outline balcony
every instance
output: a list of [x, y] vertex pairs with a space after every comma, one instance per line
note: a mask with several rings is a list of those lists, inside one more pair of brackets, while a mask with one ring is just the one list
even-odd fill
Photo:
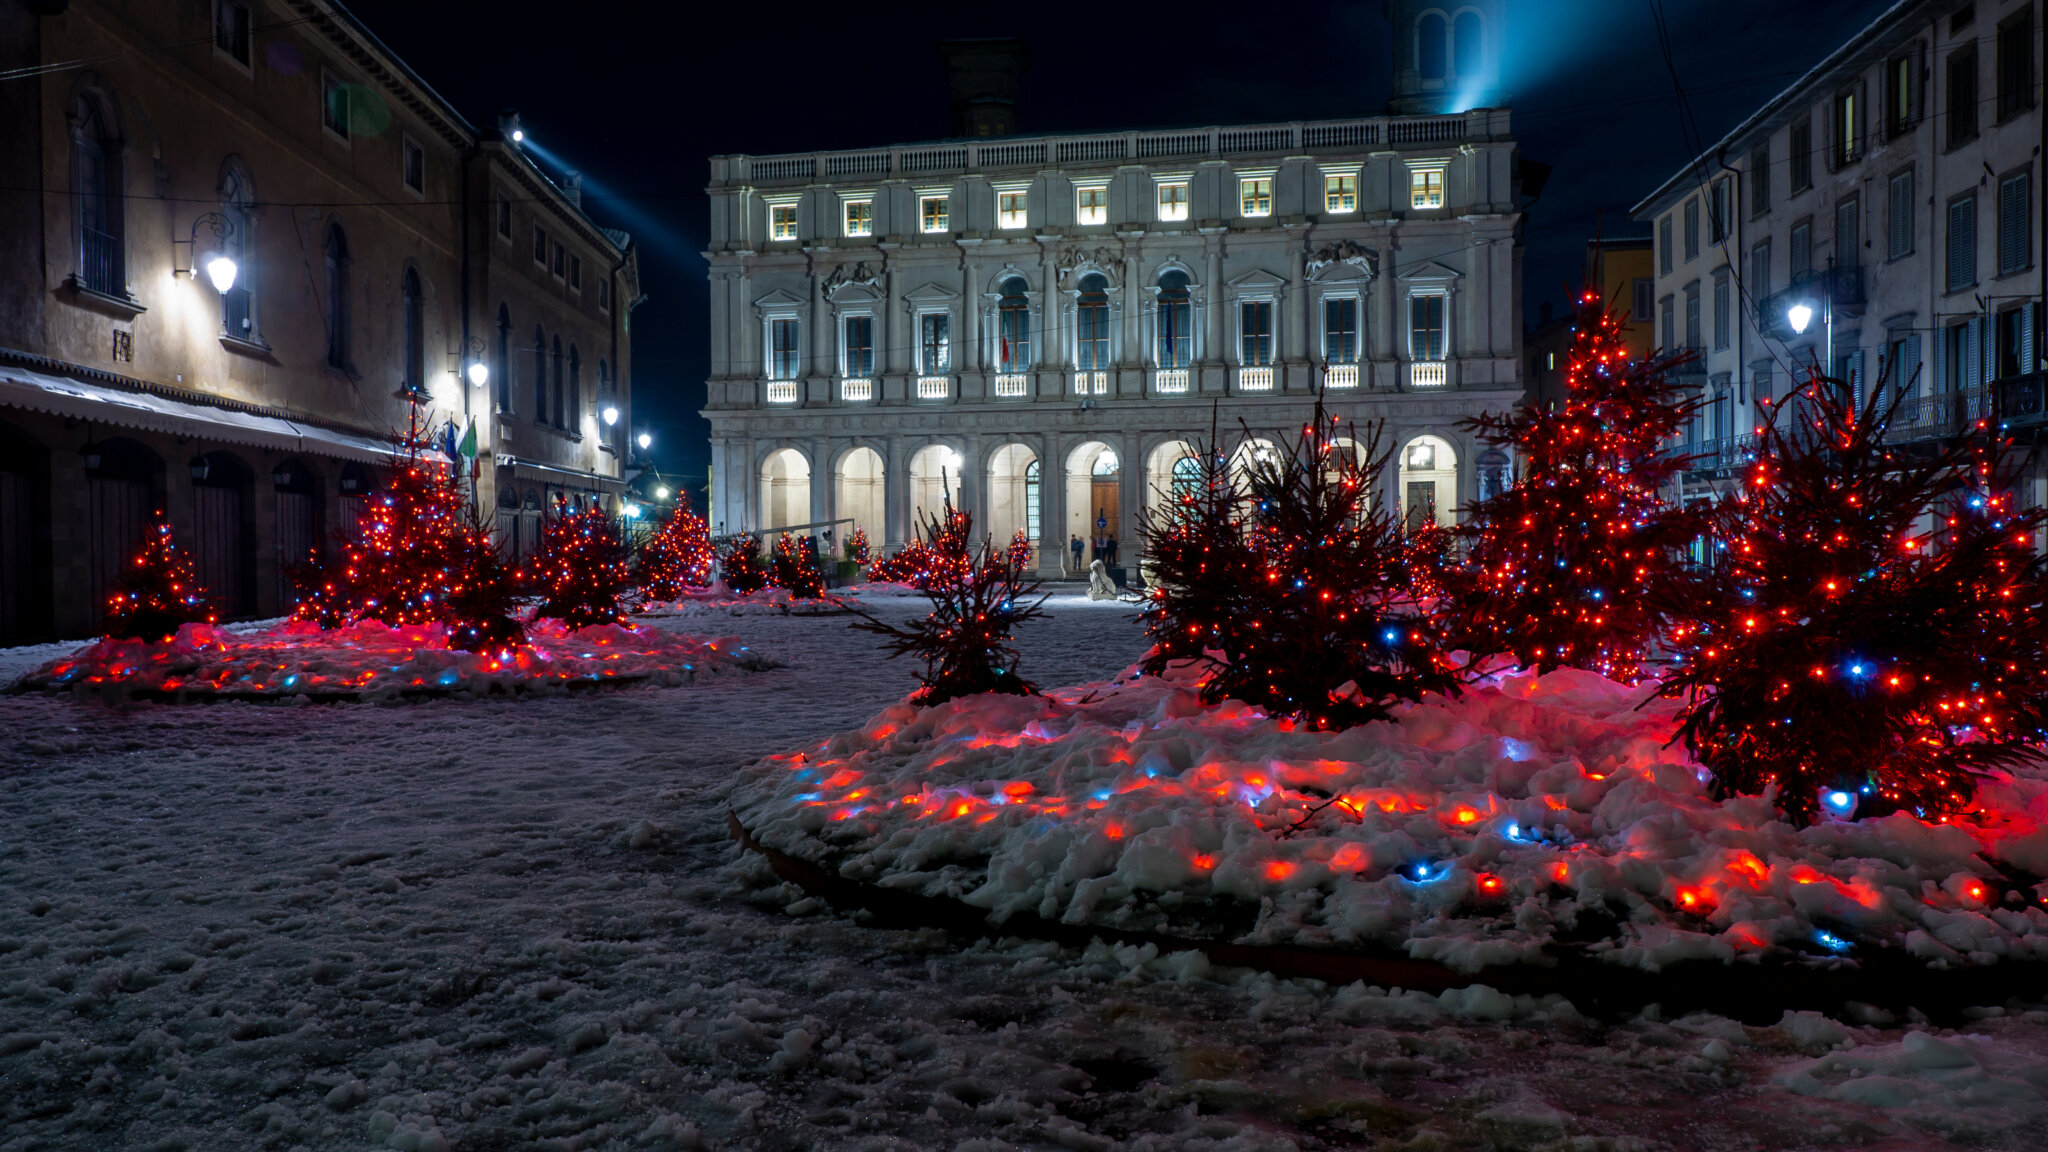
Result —
[[796, 380], [769, 380], [766, 387], [766, 401], [770, 404], [796, 404], [799, 399], [799, 386]]
[[1154, 391], [1160, 394], [1186, 394], [1189, 389], [1190, 371], [1185, 368], [1162, 368], [1154, 372]]
[[1241, 392], [1268, 392], [1274, 389], [1274, 369], [1269, 366], [1248, 366], [1240, 368], [1238, 385]]
[[1021, 373], [1000, 373], [993, 378], [993, 395], [999, 398], [1020, 398], [1028, 395], [1028, 377]]
[[1359, 366], [1355, 364], [1333, 364], [1326, 367], [1324, 379], [1325, 387], [1329, 389], [1353, 389], [1359, 386]]
[[843, 378], [840, 383], [840, 398], [842, 402], [853, 403], [870, 403], [875, 397], [875, 381], [870, 377]]
[[1074, 378], [1075, 396], [1103, 396], [1108, 394], [1108, 380], [1109, 374], [1105, 371], [1082, 371], [1076, 373]]
[[952, 392], [952, 378], [948, 375], [939, 375], [935, 376], [918, 376], [917, 381], [916, 397], [921, 400], [939, 400], [950, 399]]
[[1447, 362], [1438, 360], [1411, 361], [1408, 365], [1410, 388], [1416, 390], [1438, 390], [1446, 388], [1448, 384]]
[[1764, 298], [1758, 305], [1758, 327], [1771, 337], [1783, 341], [1799, 340], [1803, 334], [1792, 330], [1787, 314], [1794, 304], [1804, 303], [1813, 309], [1814, 315], [1806, 330], [1807, 334], [1818, 333], [1822, 317], [1822, 306], [1831, 300], [1837, 318], [1862, 316], [1865, 303], [1862, 267], [1852, 265], [1805, 272], [1795, 277], [1791, 285]]
[[1671, 374], [1677, 384], [1695, 388], [1704, 388], [1708, 377], [1707, 348], [1701, 345], [1679, 345], [1668, 349], [1666, 355], [1672, 358], [1684, 357], [1684, 361], [1673, 368]]

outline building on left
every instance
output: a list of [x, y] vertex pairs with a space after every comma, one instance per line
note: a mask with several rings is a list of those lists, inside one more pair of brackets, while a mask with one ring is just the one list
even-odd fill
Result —
[[617, 502], [628, 476], [632, 441], [629, 311], [641, 296], [633, 241], [587, 216], [573, 175], [545, 173], [525, 152], [515, 116], [474, 126], [348, 12], [327, 0], [171, 0], [146, 6], [87, 0], [0, 0], [0, 170], [21, 175], [0, 184], [0, 384], [0, 644], [95, 633], [110, 583], [158, 510], [171, 520], [224, 619], [266, 617], [292, 607], [291, 567], [347, 530], [387, 474], [415, 401], [460, 465], [508, 551], [529, 548], [550, 503]]

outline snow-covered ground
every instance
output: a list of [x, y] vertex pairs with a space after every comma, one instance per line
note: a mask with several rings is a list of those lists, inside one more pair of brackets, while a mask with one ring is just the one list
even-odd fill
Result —
[[[112, 707], [43, 695], [0, 698], [0, 1152], [32, 1149], [1023, 1148], [1057, 1149], [1508, 1148], [2038, 1148], [2048, 1117], [2048, 1013], [2006, 1012], [1957, 1028], [1796, 1015], [1764, 1029], [1711, 1017], [1598, 1024], [1569, 1009], [1471, 989], [1434, 996], [1213, 971], [1199, 958], [875, 930], [788, 891], [725, 838], [725, 789], [745, 764], [858, 726], [914, 685], [841, 616], [720, 618], [715, 624], [785, 666], [680, 688], [634, 688], [561, 697], [299, 707], [242, 704]], [[1024, 676], [1055, 686], [1110, 677], [1144, 648], [1129, 606], [1063, 597], [1024, 636]], [[0, 653], [0, 680], [68, 650], [50, 646]], [[918, 602], [875, 602], [877, 613], [909, 615]]]

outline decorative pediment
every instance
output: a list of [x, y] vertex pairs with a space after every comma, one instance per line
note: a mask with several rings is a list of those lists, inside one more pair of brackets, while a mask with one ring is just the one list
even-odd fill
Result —
[[880, 296], [882, 271], [863, 259], [850, 267], [844, 264], [836, 265], [821, 284], [821, 293], [829, 300], [848, 298], [871, 299]]
[[1099, 272], [1107, 279], [1111, 287], [1121, 286], [1121, 260], [1117, 253], [1108, 247], [1100, 246], [1090, 248], [1075, 244], [1062, 246], [1054, 258], [1059, 281], [1072, 289], [1075, 273]]
[[935, 282], [928, 281], [903, 294], [902, 298], [907, 302], [914, 305], [921, 304], [925, 305], [948, 304], [958, 299], [959, 294]]
[[775, 310], [800, 309], [805, 303], [805, 299], [785, 289], [778, 288], [755, 300], [753, 305], [759, 310]]
[[1324, 246], [1311, 255], [1306, 264], [1307, 276], [1322, 283], [1376, 278], [1379, 272], [1377, 254], [1352, 239], [1346, 238]]
[[1286, 285], [1285, 278], [1268, 270], [1255, 268], [1227, 281], [1227, 285], [1238, 292], [1251, 291], [1276, 291]]
[[1423, 261], [1400, 275], [1399, 280], [1405, 283], [1446, 285], [1462, 277], [1461, 273], [1441, 263], [1434, 261]]

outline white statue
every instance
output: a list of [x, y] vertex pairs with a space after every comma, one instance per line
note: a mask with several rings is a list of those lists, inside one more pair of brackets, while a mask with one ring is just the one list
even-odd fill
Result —
[[1091, 562], [1089, 581], [1089, 600], [1096, 601], [1118, 599], [1119, 592], [1107, 573], [1104, 561], [1098, 558]]

